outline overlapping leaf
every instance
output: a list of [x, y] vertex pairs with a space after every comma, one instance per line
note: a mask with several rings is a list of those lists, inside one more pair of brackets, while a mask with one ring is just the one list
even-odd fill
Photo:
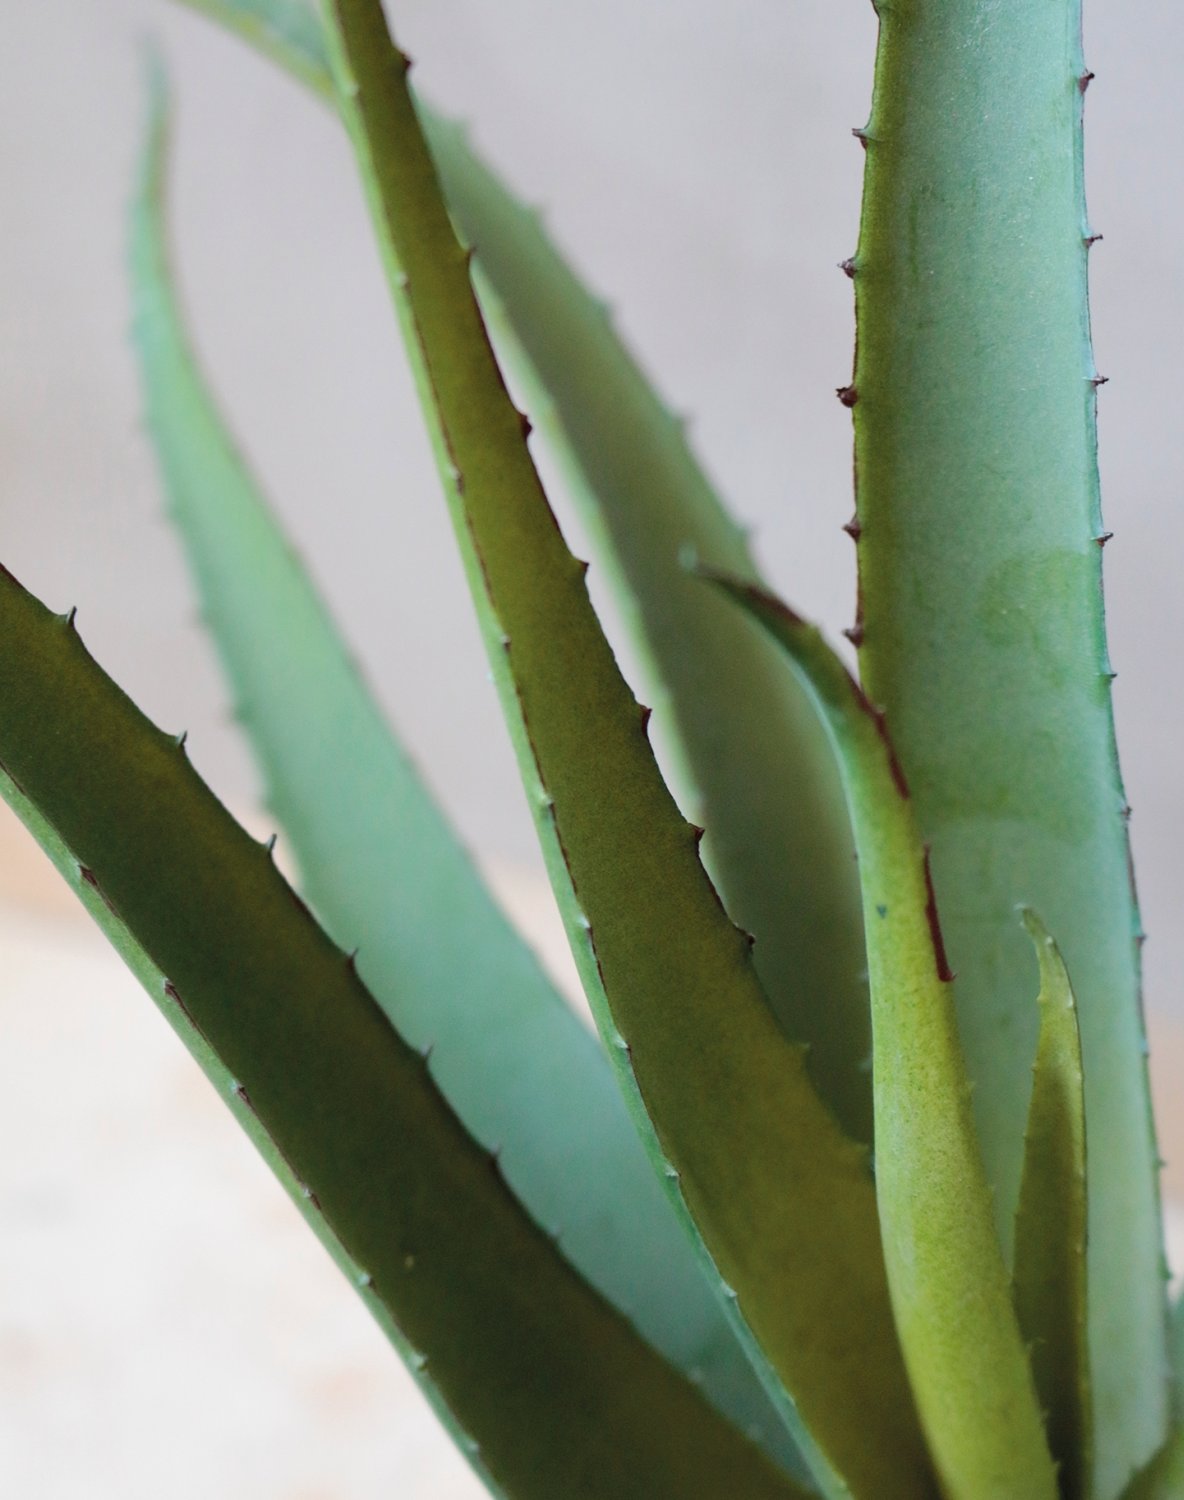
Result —
[[416, 1046], [433, 1046], [433, 1076], [476, 1139], [499, 1148], [507, 1180], [538, 1222], [560, 1230], [566, 1255], [664, 1354], [696, 1379], [727, 1415], [787, 1464], [795, 1460], [790, 1438], [741, 1350], [646, 1158], [601, 1048], [551, 986], [533, 955], [505, 920], [415, 770], [391, 734], [295, 554], [287, 544], [225, 426], [197, 368], [171, 283], [164, 222], [165, 102], [157, 73], [154, 115], [132, 225], [134, 340], [144, 377], [149, 427], [213, 637], [220, 650], [276, 816], [292, 842], [305, 892], [337, 943], [358, 953], [358, 972], [402, 1033]]
[[852, 388], [862, 613], [861, 678], [871, 698], [888, 712], [943, 906], [977, 1120], [1001, 1243], [1010, 1235], [1022, 1168], [1024, 1123], [1038, 1022], [1026, 990], [1031, 957], [1013, 916], [1020, 901], [1036, 908], [1055, 935], [1077, 989], [1089, 1129], [1090, 1305], [1096, 1492], [1110, 1500], [1163, 1443], [1170, 1422], [1156, 1148], [1144, 1056], [1137, 913], [1111, 700], [1101, 580], [1101, 526], [1087, 279], [1089, 232], [1084, 190], [1082, 114], [1088, 74], [1082, 49], [1081, 0], [996, 5], [977, 0], [905, 5], [883, 4], [859, 241], [853, 264], [858, 342]]
[[424, 1057], [401, 1039], [341, 951], [323, 934], [276, 870], [268, 852], [234, 823], [192, 771], [179, 742], [155, 729], [91, 661], [68, 618], [53, 617], [0, 567], [0, 792], [28, 824], [211, 1078], [394, 1342], [492, 1490], [513, 1500], [645, 1500], [742, 1494], [784, 1500], [802, 1493], [667, 1365], [580, 1279], [510, 1193], [492, 1157], [468, 1136], [434, 1084]]
[[467, 254], [456, 240], [405, 82], [406, 62], [391, 43], [378, 0], [342, 0], [326, 7], [342, 109], [354, 143], [498, 686], [582, 978], [625, 1087], [677, 1203], [690, 1211], [735, 1308], [737, 1321], [775, 1392], [789, 1391], [806, 1425], [817, 1475], [832, 1494], [917, 1496], [927, 1491], [930, 1474], [899, 1355], [886, 1289], [873, 1194], [862, 1151], [844, 1138], [808, 1081], [801, 1053], [783, 1039], [753, 972], [745, 937], [729, 922], [696, 856], [697, 833], [678, 814], [648, 748], [644, 718], [617, 668], [587, 597], [583, 566], [570, 556], [526, 451], [523, 420], [506, 395], [469, 283]]
[[1184, 1301], [1178, 1295], [1172, 1305], [1169, 1326], [1169, 1340], [1174, 1394], [1173, 1429], [1166, 1443], [1150, 1464], [1134, 1478], [1123, 1492], [1122, 1500], [1184, 1500]]
[[[734, 918], [757, 937], [754, 959], [767, 994], [788, 1034], [809, 1043], [810, 1074], [848, 1132], [870, 1141], [869, 1026], [859, 899], [839, 778], [823, 732], [796, 681], [779, 669], [774, 649], [686, 575], [679, 562], [687, 552], [740, 576], [757, 579], [746, 536], [725, 511], [689, 448], [683, 428], [665, 409], [616, 332], [604, 305], [588, 292], [549, 240], [537, 215], [519, 204], [471, 149], [462, 131], [419, 104], [450, 211], [475, 250], [480, 300], [502, 347], [532, 391], [531, 413], [560, 458], [598, 562], [604, 565], [632, 634], [695, 821], [708, 829], [703, 855]], [[240, 33], [323, 95], [333, 97], [327, 57], [305, 0], [185, 0]]]
[[1167, 1441], [1148, 1466], [1135, 1476], [1122, 1493], [1122, 1500], [1184, 1500], [1184, 1427], [1176, 1426]]
[[1014, 1299], [1021, 1332], [1029, 1348], [1038, 1396], [1065, 1500], [1086, 1500], [1091, 1493], [1092, 1411], [1088, 1345], [1086, 1139], [1081, 1048], [1073, 990], [1059, 950], [1035, 913], [1026, 909], [1023, 918], [1036, 948], [1040, 972], [1040, 1025], [1026, 1135], [1024, 1163], [1016, 1220], [1012, 1278]]
[[877, 1193], [893, 1307], [921, 1416], [946, 1494], [952, 1500], [1052, 1500], [1057, 1493], [1056, 1478], [994, 1228], [991, 1201], [980, 1157], [946, 963], [924, 849], [914, 823], [906, 784], [882, 720], [818, 632], [771, 597], [733, 580], [717, 580], [783, 648], [819, 703], [840, 754], [857, 840], [865, 908], [872, 1010]]

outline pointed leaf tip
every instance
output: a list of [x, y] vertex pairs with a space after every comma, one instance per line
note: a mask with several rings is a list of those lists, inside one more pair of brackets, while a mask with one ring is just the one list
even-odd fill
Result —
[[1021, 1330], [1028, 1348], [1052, 1453], [1061, 1466], [1063, 1493], [1073, 1498], [1089, 1494], [1092, 1465], [1092, 1405], [1087, 1332], [1087, 1255], [1086, 1132], [1082, 1056], [1074, 992], [1059, 949], [1040, 917], [1029, 907], [1020, 907], [1020, 917], [1033, 942], [1039, 968], [1040, 1027], [1034, 1064], [1019, 1202], [1016, 1212], [1013, 1293]]
[[[840, 1131], [774, 1020], [741, 938], [720, 905], [638, 725], [638, 712], [538, 481], [457, 255], [455, 236], [405, 89], [385, 60], [390, 45], [378, 0], [334, 0], [325, 7], [343, 111], [357, 154], [443, 472], [446, 493], [524, 779], [540, 819], [534, 787], [545, 786], [554, 806], [539, 828], [578, 967], [622, 1082], [654, 1149], [660, 1146], [682, 1175], [673, 1206], [689, 1231], [692, 1215], [721, 1274], [739, 1290], [744, 1322], [733, 1300], [727, 1316], [765, 1371], [787, 1420], [800, 1413], [809, 1426], [819, 1478], [833, 1496], [925, 1493], [928, 1466], [892, 1324], [873, 1194], [862, 1154]], [[507, 656], [497, 642], [507, 632], [515, 645]], [[801, 1205], [826, 1203], [825, 1215]], [[619, 1033], [629, 1049], [610, 1046]]]
[[905, 781], [882, 717], [813, 624], [807, 624], [781, 602], [746, 583], [715, 574], [713, 578], [778, 641], [811, 692], [832, 736], [841, 763], [855, 833], [864, 898], [872, 1013], [877, 1195], [894, 1312], [916, 1400], [946, 1494], [957, 1500], [1054, 1500], [1056, 1478], [994, 1228], [992, 1207], [970, 1105], [971, 1088], [961, 1048], [928, 864]]

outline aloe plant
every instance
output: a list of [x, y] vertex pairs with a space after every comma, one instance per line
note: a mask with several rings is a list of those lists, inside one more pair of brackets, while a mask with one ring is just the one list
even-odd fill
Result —
[[[1184, 1495], [1179, 1311], [1169, 1324], [1139, 994], [1139, 942], [1104, 641], [1081, 133], [1086, 71], [1075, 0], [999, 8], [968, 0], [898, 0], [882, 7], [860, 242], [851, 262], [859, 336], [849, 406], [857, 455], [858, 683], [818, 632], [771, 593], [736, 527], [601, 307], [454, 127], [416, 99], [379, 0], [188, 0], [284, 66], [337, 114], [352, 145], [524, 788], [600, 1040], [584, 1030], [501, 913], [374, 702], [238, 447], [193, 357], [167, 250], [168, 93], [158, 67], [130, 237], [135, 341], [163, 483], [245, 726], [300, 870], [299, 895], [200, 782], [177, 741], [153, 727], [84, 650], [71, 615], [53, 616], [0, 567], [0, 786], [190, 1048], [376, 1317], [492, 1493], [514, 1500], [824, 1496], [828, 1500], [1103, 1500]], [[622, 609], [673, 750], [677, 803], [649, 748], [649, 716], [622, 675], [532, 463], [531, 421], [552, 446]], [[489, 332], [532, 396], [529, 417], [510, 400]]]

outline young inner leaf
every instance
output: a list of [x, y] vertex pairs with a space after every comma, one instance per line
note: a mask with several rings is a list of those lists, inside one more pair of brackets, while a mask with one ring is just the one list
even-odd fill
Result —
[[994, 1229], [990, 1195], [982, 1165], [953, 1005], [952, 978], [945, 961], [925, 850], [917, 833], [906, 783], [882, 719], [817, 631], [775, 599], [742, 583], [712, 575], [784, 649], [816, 699], [839, 753], [856, 834], [865, 911], [872, 1010], [877, 1195], [894, 1312], [922, 1421], [947, 1497], [957, 1500], [1053, 1500], [1056, 1479]]
[[1087, 1255], [1086, 1130], [1082, 1060], [1075, 1000], [1064, 962], [1052, 938], [1034, 911], [1024, 909], [1023, 921], [1035, 945], [1040, 971], [1040, 1025], [1026, 1135], [1023, 1173], [1015, 1229], [1013, 1292], [1021, 1331], [1028, 1346], [1051, 1449], [1059, 1465], [1063, 1500], [1084, 1500], [1091, 1494], [1092, 1422], [1087, 1321]]

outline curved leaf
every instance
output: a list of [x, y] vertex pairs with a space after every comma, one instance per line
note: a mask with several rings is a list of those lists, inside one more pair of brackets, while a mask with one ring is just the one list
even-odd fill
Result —
[[1092, 1420], [1087, 1322], [1087, 1222], [1084, 1084], [1074, 992], [1058, 948], [1035, 913], [1025, 909], [1022, 918], [1035, 945], [1040, 971], [1040, 1025], [1025, 1143], [1025, 1155], [1016, 1220], [1012, 1277], [1013, 1295], [1021, 1332], [1029, 1348], [1035, 1382], [1053, 1455], [1057, 1459], [1063, 1500], [1084, 1500], [1091, 1494]]
[[[824, 732], [795, 680], [780, 669], [774, 648], [686, 575], [680, 561], [687, 552], [734, 574], [758, 580], [746, 536], [727, 514], [691, 452], [682, 427], [665, 409], [619, 337], [603, 304], [588, 292], [550, 242], [536, 214], [519, 204], [469, 147], [463, 130], [420, 105], [420, 113], [452, 215], [476, 251], [479, 300], [514, 368], [538, 395], [530, 404], [544, 436], [554, 444], [597, 559], [613, 584], [678, 768], [693, 819], [708, 829], [702, 853], [734, 918], [757, 938], [753, 958], [769, 999], [788, 1035], [809, 1044], [810, 1075], [849, 1133], [870, 1141], [869, 1020], [860, 905], [840, 781]], [[309, 15], [301, 0], [268, 0], [274, 24], [263, 35], [253, 21], [259, 0], [243, 11], [240, 0], [185, 0], [243, 35], [331, 99], [327, 57], [304, 40], [298, 50], [290, 44], [293, 9]]]
[[171, 283], [163, 216], [166, 118], [162, 76], [157, 75], [153, 119], [133, 220], [134, 340], [144, 379], [149, 427], [210, 627], [268, 789], [269, 805], [290, 838], [302, 875], [302, 888], [337, 943], [356, 952], [360, 975], [405, 1038], [432, 1049], [434, 1078], [469, 1130], [487, 1146], [499, 1145], [505, 1177], [538, 1223], [557, 1228], [572, 1264], [615, 1304], [745, 1432], [755, 1431], [781, 1462], [801, 1467], [785, 1429], [737, 1342], [646, 1158], [602, 1050], [546, 978], [532, 952], [506, 921], [415, 770], [390, 732], [298, 559], [287, 544], [224, 424], [195, 363]]
[[326, 1246], [353, 1281], [493, 1491], [516, 1500], [702, 1498], [735, 1492], [782, 1500], [802, 1493], [646, 1345], [614, 1310], [583, 1283], [508, 1190], [490, 1154], [472, 1142], [432, 1081], [426, 1059], [403, 1041], [358, 979], [352, 964], [324, 935], [275, 869], [268, 851], [239, 828], [191, 770], [180, 742], [156, 730], [87, 656], [69, 618], [54, 618], [0, 568], [0, 791], [29, 825], [234, 1110]]
[[588, 535], [594, 563], [603, 566], [640, 657], [644, 680], [674, 756], [690, 817], [707, 829], [702, 855], [734, 919], [755, 937], [753, 960], [775, 1014], [790, 1036], [808, 1044], [810, 1075], [848, 1133], [871, 1140], [870, 1028], [859, 893], [840, 779], [828, 741], [804, 692], [778, 661], [776, 649], [685, 572], [686, 555], [755, 582], [760, 580], [745, 534], [730, 519], [690, 451], [683, 427], [666, 411], [615, 331], [606, 307], [587, 292], [548, 240], [536, 215], [517, 203], [468, 147], [462, 131], [424, 111], [425, 127], [451, 212], [475, 248], [480, 304], [515, 370], [525, 376], [540, 431], [555, 447]]
[[563, 541], [525, 447], [524, 422], [505, 392], [469, 283], [468, 257], [455, 238], [405, 81], [407, 62], [392, 45], [378, 0], [336, 0], [326, 7], [342, 108], [356, 150], [499, 691], [582, 979], [622, 1081], [676, 1204], [698, 1224], [748, 1347], [789, 1417], [807, 1424], [807, 1456], [828, 1493], [915, 1497], [929, 1488], [929, 1473], [892, 1325], [872, 1191], [863, 1151], [843, 1136], [809, 1084], [800, 1050], [785, 1042], [751, 968], [747, 941], [725, 915], [696, 855], [697, 832], [680, 817], [649, 750], [643, 713], [620, 674], [586, 594], [584, 572]]
[[842, 765], [856, 836], [865, 906], [873, 1032], [873, 1093], [876, 1115], [876, 1186], [893, 1307], [917, 1403], [943, 1485], [950, 1500], [1053, 1500], [1056, 1479], [993, 1225], [991, 1199], [980, 1157], [947, 967], [929, 878], [927, 855], [916, 829], [907, 787], [880, 717], [817, 630], [770, 596], [716, 574], [715, 579], [784, 649], [826, 718]]

